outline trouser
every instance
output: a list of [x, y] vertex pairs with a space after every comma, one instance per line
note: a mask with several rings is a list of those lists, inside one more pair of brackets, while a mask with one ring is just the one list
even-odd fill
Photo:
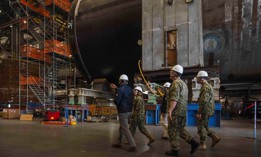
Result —
[[128, 123], [128, 119], [130, 116], [131, 112], [127, 112], [129, 113], [120, 113], [119, 116], [119, 121], [120, 125], [119, 130], [119, 139], [118, 139], [120, 144], [122, 144], [124, 139], [123, 137], [125, 136], [127, 139], [129, 143], [130, 147], [132, 147], [136, 146], [136, 144], [129, 129]]
[[135, 133], [138, 126], [139, 131], [148, 138], [151, 139], [152, 137], [149, 132], [145, 127], [145, 124], [144, 119], [133, 119], [132, 117], [131, 121], [130, 126], [131, 135], [132, 134], [134, 138], [135, 134]]
[[180, 149], [179, 138], [180, 137], [188, 143], [190, 143], [192, 139], [192, 137], [189, 133], [185, 128], [186, 120], [186, 116], [180, 116], [172, 115], [172, 120], [169, 119], [168, 124], [168, 130], [169, 138], [172, 151], [173, 150], [178, 150]]
[[200, 137], [200, 142], [201, 144], [206, 143], [207, 139], [207, 136], [213, 137], [211, 136], [215, 135], [215, 132], [210, 129], [209, 129], [208, 125], [210, 116], [206, 115], [207, 114], [202, 114], [201, 117], [202, 118], [198, 120], [198, 133]]
[[164, 114], [162, 114], [163, 130], [163, 136], [165, 137], [169, 137], [168, 134], [168, 114], [166, 113]]

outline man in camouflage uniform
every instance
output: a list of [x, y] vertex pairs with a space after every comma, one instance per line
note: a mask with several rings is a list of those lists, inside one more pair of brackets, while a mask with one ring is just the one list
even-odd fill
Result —
[[212, 139], [212, 143], [211, 147], [213, 147], [220, 141], [220, 137], [217, 136], [215, 132], [208, 128], [209, 117], [214, 115], [215, 100], [214, 99], [214, 92], [213, 88], [207, 81], [208, 77], [208, 73], [205, 71], [199, 71], [196, 78], [197, 79], [197, 83], [201, 84], [201, 87], [199, 97], [198, 99], [199, 107], [197, 118], [198, 118], [198, 133], [200, 137], [200, 149], [206, 150], [207, 146], [206, 147], [207, 136], [210, 136]]
[[169, 139], [168, 130], [168, 120], [167, 105], [168, 101], [167, 98], [168, 100], [169, 89], [171, 85], [171, 83], [167, 82], [166, 83], [165, 82], [163, 86], [164, 88], [164, 95], [162, 99], [162, 103], [160, 107], [162, 120], [163, 126], [163, 136], [160, 138], [163, 139], [168, 140]]
[[186, 113], [187, 109], [188, 93], [187, 85], [180, 78], [183, 73], [183, 67], [179, 65], [175, 65], [171, 70], [170, 73], [170, 77], [173, 81], [169, 91], [168, 116], [168, 131], [170, 140], [171, 148], [172, 150], [165, 152], [166, 155], [173, 156], [178, 156], [180, 147], [179, 142], [179, 137], [180, 137], [185, 140], [185, 141], [191, 145], [191, 149], [190, 153], [192, 154], [196, 151], [199, 146], [199, 143], [195, 141], [189, 133], [185, 128], [186, 122]]
[[149, 140], [148, 145], [151, 145], [155, 140], [155, 139], [148, 131], [145, 127], [144, 125], [145, 109], [142, 93], [142, 88], [138, 86], [134, 88], [134, 100], [132, 110], [131, 121], [130, 126], [130, 130], [132, 134], [133, 138], [134, 136], [136, 131], [137, 125], [141, 133], [145, 135]]

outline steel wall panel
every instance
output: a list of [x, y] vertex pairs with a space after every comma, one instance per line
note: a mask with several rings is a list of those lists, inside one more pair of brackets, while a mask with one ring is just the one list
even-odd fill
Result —
[[[173, 30], [177, 28], [177, 63], [187, 67], [198, 65], [203, 65], [203, 60], [202, 23], [202, 19], [197, 16], [201, 16], [201, 1], [197, 1], [190, 4], [185, 3], [183, 0], [177, 0], [171, 5], [168, 4], [166, 0], [153, 0], [151, 1], [143, 0], [143, 12], [142, 10], [143, 18], [143, 56], [143, 70], [149, 71], [150, 70], [159, 70], [168, 67], [166, 64], [165, 36], [165, 32]], [[152, 42], [153, 43], [149, 43], [149, 39], [148, 32], [151, 32]]]

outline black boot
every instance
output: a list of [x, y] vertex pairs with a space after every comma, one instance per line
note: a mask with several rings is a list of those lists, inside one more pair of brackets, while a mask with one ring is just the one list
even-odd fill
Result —
[[212, 144], [211, 147], [214, 147], [219, 141], [220, 143], [221, 138], [214, 134], [214, 135], [211, 136], [212, 140]]
[[198, 146], [199, 148], [199, 143], [193, 139], [190, 141], [191, 146], [191, 150], [190, 154], [193, 154], [196, 150], [197, 152]]
[[117, 143], [116, 144], [112, 144], [112, 147], [119, 148], [121, 148], [121, 144]]
[[133, 147], [129, 147], [131, 148], [127, 149], [127, 151], [132, 152], [136, 151], [136, 147], [135, 146]]
[[169, 156], [171, 156], [178, 157], [179, 155], [178, 150], [173, 150], [169, 151], [166, 151], [165, 154]]

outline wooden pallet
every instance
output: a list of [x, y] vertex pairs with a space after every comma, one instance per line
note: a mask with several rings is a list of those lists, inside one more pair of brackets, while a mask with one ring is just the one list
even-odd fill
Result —
[[[57, 125], [66, 125], [66, 122], [64, 121], [41, 121], [42, 124]], [[68, 125], [76, 125], [76, 122], [68, 122]]]

